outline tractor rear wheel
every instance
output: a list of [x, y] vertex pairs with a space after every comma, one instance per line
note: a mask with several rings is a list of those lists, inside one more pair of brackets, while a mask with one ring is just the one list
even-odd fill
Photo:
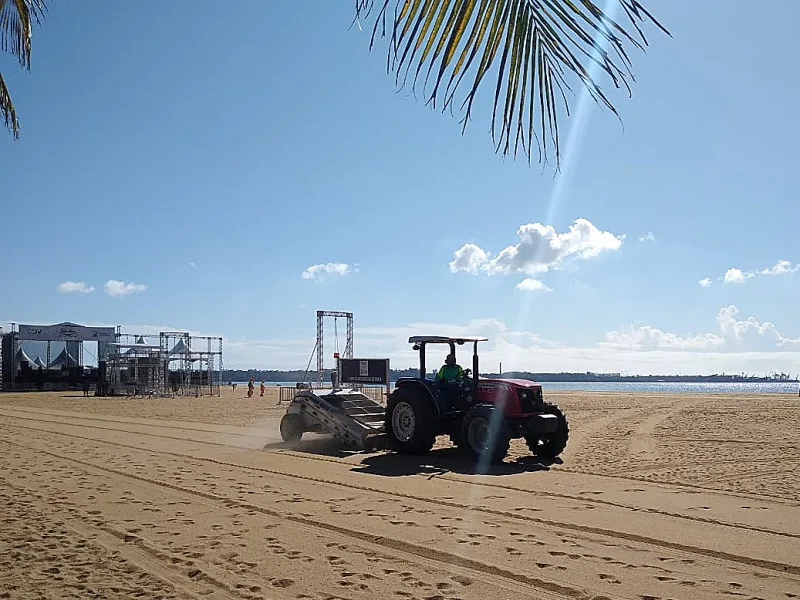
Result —
[[460, 431], [457, 433], [451, 433], [449, 437], [452, 444], [460, 450], [466, 450], [466, 443]]
[[432, 399], [412, 389], [401, 389], [396, 390], [391, 394], [387, 403], [385, 422], [385, 429], [389, 447], [396, 452], [406, 454], [424, 454], [432, 448], [436, 437], [436, 422], [437, 418]]
[[303, 433], [302, 422], [300, 416], [296, 414], [288, 413], [282, 417], [280, 424], [280, 431], [283, 441], [289, 443], [295, 443], [301, 440]]
[[546, 436], [538, 436], [530, 435], [524, 437], [530, 450], [534, 455], [547, 458], [554, 458], [561, 454], [566, 447], [569, 435], [569, 425], [566, 417], [559, 407], [550, 403], [544, 402], [542, 413], [554, 415], [558, 418], [558, 426], [555, 432]]
[[479, 404], [472, 407], [464, 417], [462, 426], [461, 439], [465, 450], [471, 455], [474, 460], [495, 463], [502, 462], [508, 452], [511, 436], [503, 412], [489, 404]]
[[462, 451], [466, 450], [466, 443], [463, 434], [463, 415], [459, 418], [455, 418], [450, 424], [449, 429], [449, 436], [450, 442], [460, 450]]

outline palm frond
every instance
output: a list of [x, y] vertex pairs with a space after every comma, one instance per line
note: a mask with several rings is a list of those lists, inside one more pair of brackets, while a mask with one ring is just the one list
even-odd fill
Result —
[[19, 136], [19, 124], [13, 104], [6, 85], [1, 73], [0, 74], [0, 113], [2, 113], [6, 128], [10, 130], [16, 140]]
[[[0, 0], [0, 50], [10, 53], [16, 57], [21, 67], [30, 70], [32, 26], [32, 22], [40, 23], [46, 11], [45, 0]], [[4, 80], [0, 73], [0, 108], [6, 128], [10, 130], [16, 140], [19, 136], [19, 123], [13, 103]]]
[[[387, 72], [394, 72], [396, 85], [401, 89], [410, 84], [415, 95], [421, 80], [426, 103], [452, 112], [457, 92], [470, 72], [472, 80], [461, 103], [463, 132], [471, 119], [474, 102], [487, 74], [494, 68], [497, 72], [491, 118], [491, 132], [496, 151], [516, 156], [520, 148], [530, 162], [534, 144], [538, 148], [539, 161], [547, 161], [550, 154], [560, 163], [558, 116], [560, 108], [569, 116], [567, 75], [575, 76], [593, 99], [619, 117], [619, 113], [599, 84], [598, 75], [606, 75], [615, 88], [624, 88], [631, 94], [630, 82], [635, 80], [625, 45], [644, 50], [647, 42], [640, 25], [649, 20], [665, 33], [671, 35], [637, 0], [607, 0], [617, 4], [616, 10], [603, 10], [592, 0], [394, 0], [394, 13], [389, 15], [391, 0], [356, 0], [355, 13], [357, 20], [374, 18], [370, 51], [378, 37], [389, 37]], [[626, 18], [627, 28], [611, 16], [618, 11]]]
[[46, 11], [45, 0], [0, 0], [0, 51], [9, 52], [17, 58], [22, 68], [30, 69], [32, 22], [40, 23]]

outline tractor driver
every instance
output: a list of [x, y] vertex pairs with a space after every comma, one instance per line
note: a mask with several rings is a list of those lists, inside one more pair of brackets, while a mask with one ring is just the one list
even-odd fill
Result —
[[445, 360], [445, 364], [440, 369], [437, 373], [436, 378], [438, 382], [450, 383], [461, 380], [464, 375], [464, 371], [461, 366], [456, 363], [455, 356], [452, 354], [448, 354]]

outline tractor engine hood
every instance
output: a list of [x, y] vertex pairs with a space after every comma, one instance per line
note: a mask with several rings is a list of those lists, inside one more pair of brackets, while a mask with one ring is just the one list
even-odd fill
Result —
[[515, 388], [519, 387], [528, 388], [541, 388], [541, 384], [530, 380], [522, 379], [487, 379], [481, 378], [478, 382], [479, 387], [491, 387], [503, 385], [507, 387], [511, 387]]

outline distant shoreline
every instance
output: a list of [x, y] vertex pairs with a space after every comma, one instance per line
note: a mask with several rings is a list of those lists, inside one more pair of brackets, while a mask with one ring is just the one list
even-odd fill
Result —
[[[797, 396], [800, 382], [782, 381], [750, 382], [656, 382], [555, 382], [539, 381], [545, 394], [561, 392], [643, 394], [684, 394], [688, 393], [711, 394], [728, 394], [769, 395], [773, 394]], [[286, 389], [293, 389], [297, 382], [293, 381], [272, 381], [264, 379], [264, 384], [269, 388], [282, 387]], [[240, 389], [247, 387], [247, 381], [234, 381]], [[323, 382], [322, 389], [330, 388], [329, 382]], [[316, 388], [316, 378], [309, 381]], [[256, 390], [262, 381], [256, 379]], [[394, 389], [395, 384], [392, 380], [390, 388]]]
[[[638, 375], [634, 376], [570, 373], [544, 373], [508, 372], [501, 375], [496, 373], [483, 373], [480, 377], [504, 379], [524, 379], [541, 383], [674, 383], [697, 384], [707, 383], [720, 384], [757, 383], [799, 384], [800, 380], [796, 378], [752, 377], [737, 375]], [[251, 375], [257, 382], [268, 381], [274, 384], [281, 383], [294, 384], [299, 381], [317, 382], [316, 372], [290, 371], [261, 371], [227, 370], [223, 372], [223, 382], [246, 382]], [[403, 370], [390, 373], [390, 380], [393, 384], [400, 377], [418, 376], [416, 370]], [[323, 376], [323, 382], [330, 382], [330, 372]]]

